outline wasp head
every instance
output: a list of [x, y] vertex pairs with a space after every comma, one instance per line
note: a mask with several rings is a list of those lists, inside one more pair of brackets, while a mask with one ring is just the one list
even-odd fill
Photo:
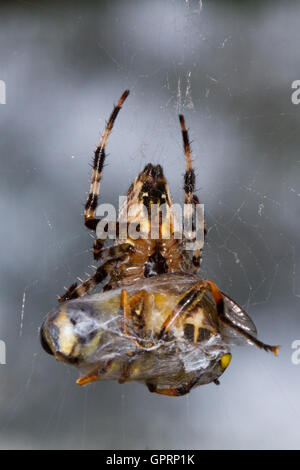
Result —
[[73, 364], [78, 364], [85, 359], [88, 353], [90, 354], [97, 346], [100, 334], [99, 323], [92, 305], [82, 302], [69, 301], [60, 305], [58, 309], [48, 314], [45, 319], [40, 330], [40, 339], [42, 347], [47, 353], [55, 356], [57, 360]]

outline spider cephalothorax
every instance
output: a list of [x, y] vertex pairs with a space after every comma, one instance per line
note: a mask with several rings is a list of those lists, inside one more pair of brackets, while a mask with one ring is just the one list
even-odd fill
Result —
[[[189, 392], [194, 386], [218, 380], [230, 362], [229, 344], [245, 341], [277, 354], [278, 346], [270, 346], [258, 341], [254, 324], [241, 307], [218, 289], [214, 282], [196, 276], [200, 265], [202, 245], [198, 243], [195, 228], [197, 220], [194, 210], [199, 204], [195, 191], [195, 175], [192, 164], [189, 140], [183, 116], [179, 116], [183, 140], [186, 165], [184, 180], [185, 204], [188, 208], [184, 216], [190, 229], [179, 237], [176, 214], [168, 186], [161, 166], [149, 163], [131, 185], [115, 226], [116, 239], [113, 246], [107, 246], [103, 232], [99, 235], [99, 225], [102, 221], [96, 215], [100, 185], [107, 141], [118, 113], [129, 93], [125, 91], [113, 111], [95, 153], [90, 191], [85, 208], [85, 225], [97, 233], [94, 245], [94, 258], [101, 263], [93, 276], [80, 284], [73, 284], [59, 300], [59, 308], [48, 314], [41, 329], [41, 339], [44, 349], [58, 359], [78, 366], [83, 374], [77, 383], [83, 385], [95, 380], [117, 379], [122, 383], [129, 380], [144, 381], [151, 392], [174, 396], [179, 396]], [[85, 295], [102, 282], [102, 289], [97, 295]], [[125, 219], [125, 238], [122, 231]], [[186, 245], [193, 240], [192, 248]]]

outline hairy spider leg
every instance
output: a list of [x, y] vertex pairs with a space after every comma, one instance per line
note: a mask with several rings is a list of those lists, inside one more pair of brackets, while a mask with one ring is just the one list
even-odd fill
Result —
[[84, 214], [86, 227], [95, 231], [98, 223], [99, 219], [95, 217], [95, 213], [98, 203], [98, 199], [100, 188], [100, 184], [105, 158], [105, 151], [108, 140], [115, 121], [122, 106], [129, 94], [129, 90], [126, 90], [122, 95], [114, 109], [106, 125], [104, 132], [101, 137], [100, 142], [95, 152], [93, 163], [93, 170], [89, 194], [86, 202]]
[[[195, 194], [195, 185], [196, 179], [195, 174], [192, 163], [191, 149], [188, 132], [185, 123], [184, 116], [179, 114], [179, 119], [181, 127], [183, 142], [184, 153], [185, 155], [186, 167], [184, 179], [185, 204], [191, 204], [195, 207], [199, 203], [199, 199]], [[194, 272], [197, 272], [200, 266], [201, 261], [202, 249], [198, 248], [193, 251], [192, 261], [194, 268]], [[206, 230], [204, 225], [204, 235], [206, 234]], [[193, 231], [195, 228], [193, 225]]]
[[94, 274], [88, 279], [80, 284], [76, 283], [72, 284], [63, 296], [59, 296], [58, 299], [59, 302], [64, 302], [68, 300], [74, 299], [82, 296], [102, 282], [112, 271], [118, 261], [125, 260], [128, 254], [131, 252], [132, 248], [129, 243], [125, 243], [112, 247], [108, 247], [102, 250], [108, 255], [108, 260], [98, 268]]
[[97, 253], [97, 260], [102, 260], [109, 261], [109, 260], [118, 258], [124, 254], [134, 253], [134, 246], [130, 243], [126, 242], [121, 244], [101, 248]]

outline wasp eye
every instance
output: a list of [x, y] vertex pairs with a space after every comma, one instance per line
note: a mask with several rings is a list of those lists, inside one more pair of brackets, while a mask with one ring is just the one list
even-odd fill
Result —
[[232, 357], [230, 353], [226, 353], [228, 354], [224, 354], [221, 358], [220, 361], [221, 367], [225, 370], [228, 366], [230, 362]]
[[47, 340], [46, 336], [45, 335], [44, 328], [43, 325], [40, 329], [40, 341], [43, 348], [48, 354], [53, 355], [54, 355], [53, 351], [51, 349]]

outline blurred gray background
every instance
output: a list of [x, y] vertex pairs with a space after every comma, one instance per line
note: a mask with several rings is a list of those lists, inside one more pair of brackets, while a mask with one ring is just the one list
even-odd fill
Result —
[[[0, 448], [189, 449], [300, 448], [300, 367], [291, 363], [292, 342], [300, 338], [299, 303], [299, 229], [300, 107], [291, 103], [291, 83], [299, 78], [300, 2], [189, 0], [10, 1], [0, 5], [0, 79], [5, 81], [7, 89], [6, 104], [0, 105], [1, 207], [0, 339], [6, 342], [8, 364], [0, 366]], [[177, 113], [183, 112], [190, 129], [200, 199], [205, 205], [208, 234], [201, 275], [211, 278], [234, 299], [245, 306], [257, 325], [262, 341], [283, 345], [278, 358], [252, 347], [234, 348], [232, 363], [217, 387], [213, 384], [194, 390], [190, 395], [180, 398], [169, 398], [151, 394], [140, 384], [97, 383], [84, 388], [76, 386], [77, 371], [56, 361], [40, 349], [38, 330], [44, 315], [56, 305], [56, 295], [90, 269], [92, 238], [83, 225], [83, 208], [89, 184], [91, 158], [112, 107], [126, 87], [131, 89], [131, 94], [119, 116], [108, 147], [108, 156], [103, 178], [101, 201], [117, 203], [119, 194], [124, 194], [135, 176], [149, 161], [163, 165], [176, 202], [183, 201], [182, 180], [185, 165]]]

